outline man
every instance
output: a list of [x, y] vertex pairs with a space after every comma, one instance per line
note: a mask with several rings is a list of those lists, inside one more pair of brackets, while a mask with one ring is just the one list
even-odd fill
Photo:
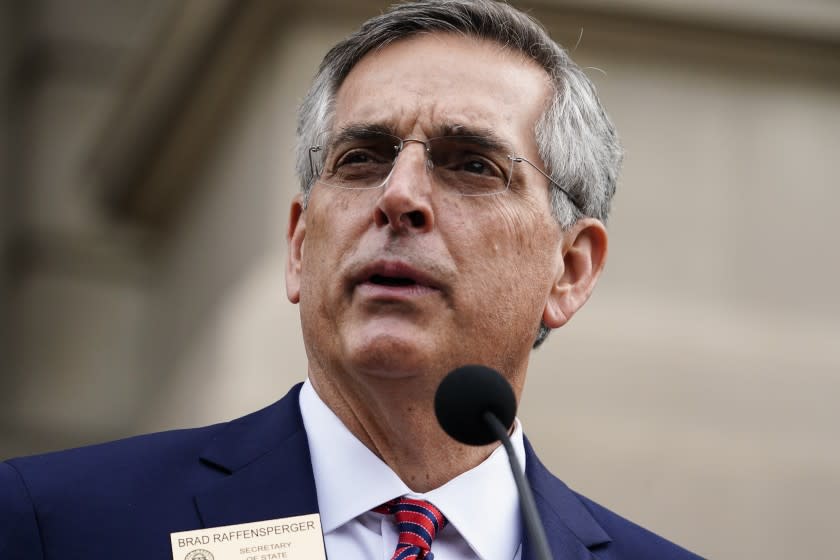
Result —
[[[319, 513], [328, 557], [335, 558], [440, 558], [528, 559], [534, 556], [521, 525], [517, 494], [502, 450], [496, 446], [468, 447], [449, 438], [436, 423], [432, 405], [435, 391], [448, 371], [465, 364], [481, 363], [501, 371], [520, 396], [531, 350], [553, 329], [563, 326], [588, 298], [603, 267], [607, 250], [606, 219], [622, 156], [617, 137], [586, 76], [534, 21], [511, 7], [490, 1], [426, 1], [400, 6], [372, 20], [328, 53], [300, 112], [298, 166], [303, 191], [292, 203], [288, 230], [287, 295], [300, 309], [309, 380], [271, 407], [228, 424], [146, 436], [100, 446], [7, 462], [0, 471], [0, 558], [169, 558], [171, 533]], [[697, 557], [570, 491], [540, 464], [516, 423], [511, 435], [532, 486], [555, 559], [680, 559]], [[426, 535], [418, 542], [406, 527]]]

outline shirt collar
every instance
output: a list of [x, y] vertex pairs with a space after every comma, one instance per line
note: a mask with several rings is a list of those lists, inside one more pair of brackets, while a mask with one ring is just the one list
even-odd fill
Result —
[[[327, 534], [388, 500], [404, 495], [430, 501], [442, 511], [450, 523], [482, 559], [513, 558], [521, 542], [521, 526], [518, 495], [504, 449], [500, 446], [482, 463], [438, 488], [424, 494], [413, 493], [392, 470], [353, 435], [319, 397], [307, 378], [300, 393], [300, 407], [309, 445], [323, 531]], [[516, 455], [524, 469], [525, 456], [522, 427], [517, 419], [511, 437]]]

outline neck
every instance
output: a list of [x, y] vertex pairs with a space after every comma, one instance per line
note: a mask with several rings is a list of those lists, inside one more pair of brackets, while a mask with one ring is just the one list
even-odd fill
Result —
[[413, 492], [423, 493], [435, 489], [484, 461], [498, 444], [478, 447], [460, 444], [448, 436], [438, 425], [433, 408], [434, 390], [411, 380], [377, 378], [374, 382], [354, 385], [346, 383], [338, 384], [329, 376], [310, 371], [310, 379], [315, 390], [323, 401], [358, 439], [389, 466]]

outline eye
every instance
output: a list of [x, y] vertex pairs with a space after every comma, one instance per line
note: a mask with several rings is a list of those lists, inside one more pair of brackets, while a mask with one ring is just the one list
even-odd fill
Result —
[[460, 150], [449, 155], [445, 167], [450, 171], [459, 175], [487, 179], [500, 179], [504, 177], [504, 173], [491, 157], [472, 150]]
[[374, 165], [390, 165], [393, 161], [397, 152], [393, 141], [378, 139], [348, 143], [343, 145], [337, 146], [335, 150], [336, 156], [333, 161], [332, 169], [336, 170], [343, 167], [356, 167]]
[[432, 160], [437, 169], [463, 176], [490, 178], [500, 178], [505, 176], [499, 161], [504, 161], [504, 156], [492, 147], [484, 145], [483, 139], [468, 137], [442, 137], [431, 140]]
[[481, 175], [495, 174], [493, 170], [493, 166], [483, 159], [467, 155], [465, 156], [461, 165], [461, 169], [466, 172]]
[[354, 149], [347, 152], [338, 159], [335, 164], [335, 167], [340, 167], [345, 165], [362, 164], [377, 162], [382, 162], [381, 158], [378, 158], [369, 151], [361, 149]]

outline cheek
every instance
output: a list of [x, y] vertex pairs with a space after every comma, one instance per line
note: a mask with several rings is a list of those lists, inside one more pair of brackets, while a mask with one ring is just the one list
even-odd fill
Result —
[[[339, 196], [345, 193], [322, 190], [314, 194], [306, 210], [307, 226], [303, 255], [304, 263], [317, 270], [321, 268], [330, 268], [330, 261], [334, 261], [343, 254], [351, 240], [357, 239], [362, 222], [362, 204], [353, 204], [348, 196]], [[324, 190], [329, 187], [317, 187]]]
[[538, 324], [548, 294], [554, 279], [556, 249], [561, 238], [559, 227], [547, 211], [536, 206], [514, 206], [510, 204], [497, 204], [489, 211], [473, 212], [468, 221], [463, 222], [464, 229], [455, 240], [456, 245], [466, 239], [472, 239], [472, 243], [463, 246], [459, 259], [464, 266], [461, 272], [469, 272], [471, 292], [467, 297], [479, 297], [485, 301], [483, 313], [491, 315], [487, 320], [496, 321], [517, 321]]
[[336, 200], [322, 196], [316, 200], [314, 196], [306, 210], [307, 227], [302, 249], [301, 270], [301, 304], [308, 312], [323, 316], [332, 296], [329, 291], [334, 288], [337, 266], [345, 249], [341, 245], [341, 240], [350, 238], [346, 231], [348, 224], [344, 223], [348, 215], [347, 202], [340, 199]]
[[485, 245], [492, 250], [494, 256], [504, 259], [522, 275], [529, 279], [546, 278], [553, 266], [555, 250], [561, 238], [559, 226], [547, 210], [532, 200], [522, 200], [519, 205], [500, 204], [495, 208], [489, 223], [482, 229]]

